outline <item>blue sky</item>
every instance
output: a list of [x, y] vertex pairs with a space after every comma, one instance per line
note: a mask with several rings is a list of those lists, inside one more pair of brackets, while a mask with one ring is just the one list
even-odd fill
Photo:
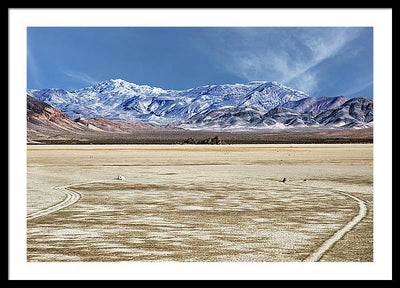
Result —
[[89, 86], [99, 81], [119, 78], [138, 84], [144, 84], [169, 89], [185, 89], [210, 84], [243, 83], [255, 80], [277, 81], [283, 84], [303, 91], [313, 96], [373, 96], [373, 29], [369, 27], [120, 27], [29, 27], [27, 38], [27, 81], [29, 89], [54, 88], [62, 88], [70, 90]]

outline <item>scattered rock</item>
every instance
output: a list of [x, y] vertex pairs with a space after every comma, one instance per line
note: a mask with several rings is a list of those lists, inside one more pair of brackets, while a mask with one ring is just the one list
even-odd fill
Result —
[[286, 176], [285, 179], [284, 177], [282, 181], [284, 184], [287, 180]]

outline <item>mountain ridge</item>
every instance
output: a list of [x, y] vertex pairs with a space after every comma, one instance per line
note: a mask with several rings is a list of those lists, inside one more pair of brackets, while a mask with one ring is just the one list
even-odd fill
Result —
[[[183, 90], [171, 90], [132, 83], [121, 79], [112, 79], [99, 82], [91, 86], [69, 91], [57, 88], [41, 89], [29, 89], [27, 94], [58, 109], [72, 119], [91, 118], [140, 122], [164, 126], [195, 130], [204, 129], [228, 129], [232, 130], [265, 129], [280, 129], [290, 127], [338, 127], [361, 128], [371, 127], [373, 123], [373, 99], [360, 97], [354, 98], [348, 98], [344, 96], [330, 97], [311, 97], [305, 93], [274, 81], [252, 81], [245, 83], [206, 85]], [[355, 99], [349, 105], [345, 105], [350, 99]]]
[[154, 130], [161, 129], [160, 127], [154, 124], [138, 122], [128, 122], [121, 120], [113, 120], [102, 118], [82, 118], [70, 119], [66, 114], [46, 103], [40, 101], [31, 96], [27, 95], [27, 137], [28, 143], [34, 142], [34, 139], [70, 139], [75, 138], [82, 139], [89, 135], [98, 134], [100, 133], [106, 135], [115, 133], [124, 134], [128, 134], [139, 131]]
[[[373, 100], [364, 97], [348, 98], [340, 96], [330, 98], [328, 97], [316, 100], [312, 97], [306, 98], [296, 101], [291, 101], [275, 107], [271, 109], [267, 112], [249, 107], [245, 108], [241, 107], [227, 108], [215, 110], [202, 115], [196, 115], [176, 125], [178, 127], [186, 129], [198, 130], [207, 128], [217, 130], [225, 129], [234, 130], [258, 130], [267, 129], [306, 128], [368, 128], [373, 126]], [[305, 108], [304, 101], [308, 103], [306, 110]]]
[[[351, 129], [347, 127], [335, 129], [328, 129], [324, 127], [299, 129], [294, 126], [283, 129], [272, 129], [252, 131], [236, 131], [222, 130], [218, 132], [207, 129], [194, 131], [186, 129], [177, 129], [177, 127], [159, 126], [152, 124], [140, 122], [128, 122], [121, 120], [112, 120], [105, 118], [80, 118], [72, 119], [57, 109], [32, 97], [27, 96], [27, 144], [184, 144], [186, 139], [196, 139], [193, 143], [199, 143], [210, 144], [209, 141], [204, 141], [200, 139], [220, 139], [228, 144], [298, 143], [371, 143], [373, 139], [373, 128], [359, 129]], [[258, 110], [241, 107], [239, 112], [242, 120], [250, 119], [253, 114], [257, 117]], [[353, 103], [347, 103], [346, 108], [357, 114], [369, 105], [359, 105], [358, 100]], [[234, 114], [236, 108], [232, 107], [227, 109]], [[287, 108], [281, 108], [280, 112], [290, 110]], [[370, 117], [368, 113], [364, 113], [364, 117]]]
[[137, 120], [159, 124], [166, 124], [187, 119], [197, 114], [229, 106], [235, 107], [240, 106], [253, 105], [266, 110], [289, 100], [297, 100], [309, 96], [300, 91], [285, 86], [276, 82], [260, 81], [237, 84], [206, 85], [183, 90], [165, 90], [161, 88], [134, 84], [118, 78], [100, 82], [88, 87], [69, 91], [57, 88], [45, 89], [28, 89], [28, 94], [55, 107], [72, 118], [85, 117], [103, 117], [112, 119], [131, 120]]

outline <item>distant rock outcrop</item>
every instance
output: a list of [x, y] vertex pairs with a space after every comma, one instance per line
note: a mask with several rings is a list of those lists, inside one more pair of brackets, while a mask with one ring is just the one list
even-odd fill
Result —
[[187, 139], [180, 143], [183, 144], [198, 144], [198, 140], [197, 142], [194, 138], [190, 137]]
[[190, 137], [181, 143], [182, 144], [203, 144], [216, 145], [220, 145], [227, 144], [218, 136], [216, 136], [212, 138], [207, 138], [203, 140], [200, 140], [198, 141], [191, 137]]

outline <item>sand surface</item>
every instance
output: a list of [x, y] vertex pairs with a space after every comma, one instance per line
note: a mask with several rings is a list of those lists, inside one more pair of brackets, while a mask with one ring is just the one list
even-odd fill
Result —
[[[81, 195], [77, 201], [28, 221], [27, 261], [304, 261], [340, 230], [360, 214], [360, 200], [365, 204], [366, 212], [350, 230], [324, 252], [318, 261], [373, 261], [373, 144], [288, 145], [225, 145], [221, 146], [160, 145], [62, 145], [28, 146], [28, 216], [42, 211], [65, 200], [66, 195], [60, 187], [66, 187], [73, 197], [74, 193]], [[125, 181], [114, 180], [121, 174], [127, 177]], [[285, 183], [279, 182], [285, 177], [289, 180]]]

